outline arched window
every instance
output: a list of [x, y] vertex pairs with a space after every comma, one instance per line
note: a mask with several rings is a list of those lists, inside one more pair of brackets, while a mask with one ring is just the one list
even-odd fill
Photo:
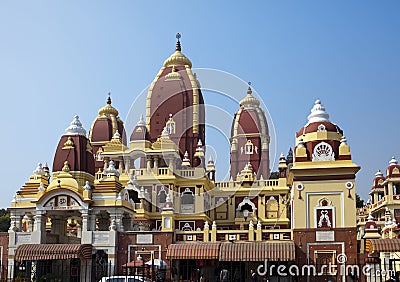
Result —
[[194, 204], [194, 195], [192, 191], [188, 188], [187, 187], [183, 193], [182, 192], [181, 199], [181, 204]]
[[159, 194], [158, 192], [159, 202], [160, 204], [164, 204], [166, 200], [166, 196], [167, 194], [165, 188], [165, 186], [162, 186], [160, 189]]

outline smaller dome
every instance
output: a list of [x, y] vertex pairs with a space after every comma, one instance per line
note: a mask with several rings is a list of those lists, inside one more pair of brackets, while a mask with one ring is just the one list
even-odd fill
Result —
[[317, 99], [314, 105], [308, 118], [309, 123], [318, 122], [329, 122], [329, 114], [325, 111], [325, 107], [324, 107], [319, 99]]
[[384, 188], [383, 182], [385, 181], [385, 178], [383, 174], [379, 169], [375, 174], [375, 178], [373, 180], [372, 189], [377, 188]]
[[91, 128], [89, 132], [89, 139], [94, 145], [93, 151], [97, 153], [98, 146], [103, 145], [111, 140], [117, 130], [119, 132], [122, 138], [124, 144], [126, 144], [126, 135], [124, 127], [123, 122], [118, 115], [118, 110], [113, 107], [111, 104], [110, 92], [106, 105], [98, 110], [98, 116], [93, 120]]
[[392, 156], [391, 161], [390, 159], [389, 164], [386, 170], [386, 172], [387, 178], [394, 177], [399, 177], [400, 175], [400, 164], [399, 166], [398, 162], [394, 156]]
[[82, 123], [79, 120], [79, 116], [77, 115], [75, 115], [73, 120], [70, 124], [65, 130], [68, 135], [81, 135], [86, 136], [86, 130], [82, 127]]
[[252, 91], [250, 85], [248, 88], [246, 97], [240, 101], [240, 106], [249, 107], [259, 107], [260, 103], [258, 99], [257, 99], [252, 95]]
[[181, 52], [181, 45], [179, 40], [181, 36], [179, 33], [176, 36], [177, 40], [175, 52], [168, 58], [166, 59], [164, 63], [164, 67], [180, 65], [187, 65], [191, 68], [192, 68], [192, 64], [190, 60]]
[[130, 141], [141, 140], [150, 140], [150, 136], [147, 130], [145, 121], [144, 120], [143, 115], [141, 115], [139, 120], [130, 137]]

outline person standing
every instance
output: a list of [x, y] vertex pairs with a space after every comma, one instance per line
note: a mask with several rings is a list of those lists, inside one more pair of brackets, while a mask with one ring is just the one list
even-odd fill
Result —
[[229, 273], [227, 269], [225, 268], [223, 268], [220, 273], [220, 282], [228, 282], [229, 277]]
[[252, 268], [251, 270], [251, 282], [257, 282], [257, 276], [254, 270]]
[[240, 282], [241, 278], [240, 280], [240, 273], [238, 268], [235, 268], [234, 274], [233, 277], [233, 281], [236, 282]]

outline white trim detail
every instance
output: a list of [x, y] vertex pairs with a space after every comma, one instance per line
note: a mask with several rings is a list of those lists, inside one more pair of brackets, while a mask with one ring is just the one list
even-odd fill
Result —
[[312, 159], [313, 163], [315, 161], [333, 161], [335, 160], [335, 156], [332, 147], [327, 143], [322, 141], [315, 146], [313, 150]]
[[254, 203], [250, 201], [249, 197], [246, 196], [242, 201], [243, 202], [239, 203], [238, 208], [235, 210], [240, 211], [243, 205], [248, 204], [252, 207], [253, 211], [256, 211], [257, 209]]

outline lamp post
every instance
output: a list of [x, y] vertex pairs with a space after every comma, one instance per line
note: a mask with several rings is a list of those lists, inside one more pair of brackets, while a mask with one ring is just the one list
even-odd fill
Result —
[[136, 256], [137, 252], [135, 249], [134, 254], [134, 276], [136, 276]]
[[153, 279], [155, 278], [154, 271], [154, 251], [151, 251], [151, 257], [152, 263], [151, 267], [152, 279], [153, 281], [157, 281]]

